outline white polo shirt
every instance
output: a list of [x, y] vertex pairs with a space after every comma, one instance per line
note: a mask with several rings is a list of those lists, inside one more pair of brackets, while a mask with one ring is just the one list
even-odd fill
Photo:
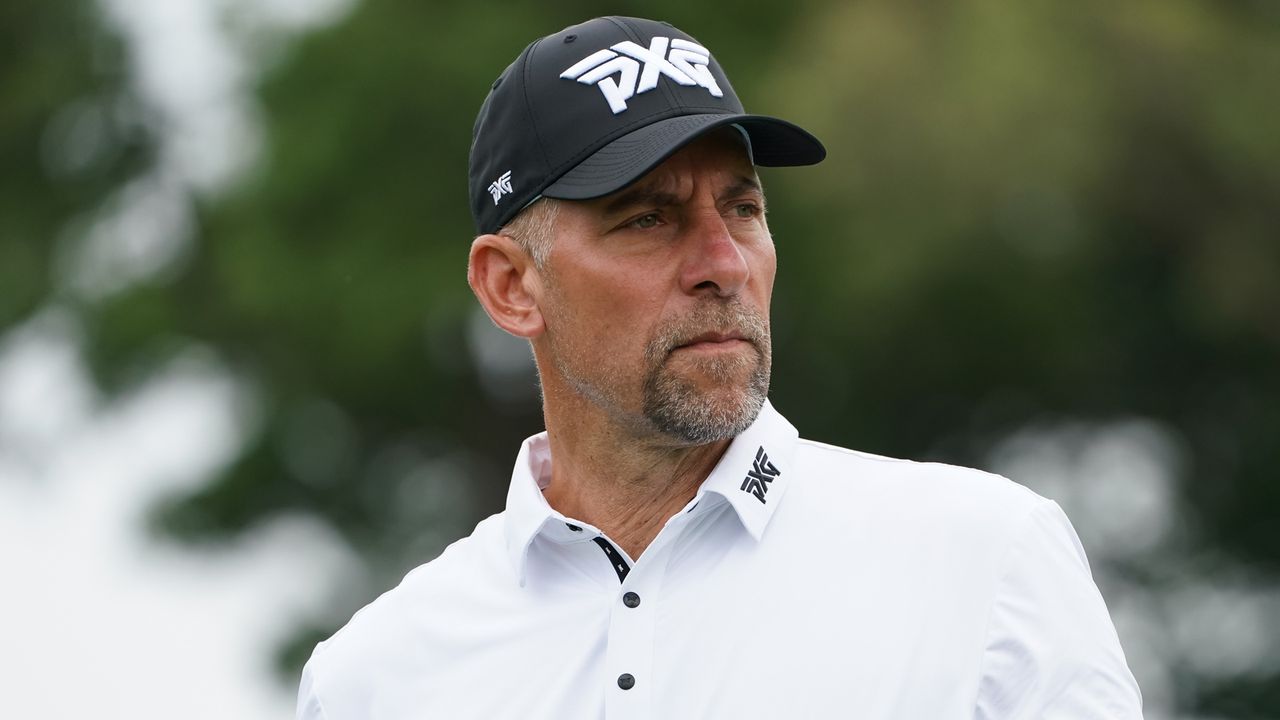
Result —
[[402, 720], [429, 718], [677, 719], [681, 718], [1036, 719], [1141, 718], [1140, 696], [1076, 536], [1058, 506], [1001, 477], [956, 467], [888, 459], [799, 439], [796, 430], [767, 403], [756, 422], [734, 441], [692, 501], [668, 522], [640, 558], [630, 558], [597, 529], [553, 510], [539, 492], [550, 477], [551, 458], [545, 433], [526, 440], [516, 462], [506, 507], [360, 612], [342, 630], [317, 647], [303, 674], [297, 717], [318, 720]]

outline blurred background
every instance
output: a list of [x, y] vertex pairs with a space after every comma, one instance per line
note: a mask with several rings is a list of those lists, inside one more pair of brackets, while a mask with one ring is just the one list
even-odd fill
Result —
[[298, 671], [311, 649], [357, 609], [500, 507], [519, 441], [542, 428], [528, 349], [494, 329], [473, 303], [463, 277], [472, 230], [464, 181], [471, 123], [490, 83], [530, 39], [604, 12], [658, 16], [694, 34], [719, 57], [749, 111], [782, 114], [824, 139], [830, 158], [817, 168], [764, 170], [780, 266], [774, 305], [774, 403], [807, 437], [882, 454], [967, 464], [1002, 473], [1063, 504], [1080, 534], [1153, 718], [1280, 718], [1280, 3], [1264, 0], [997, 1], [991, 0], [742, 0], [730, 6], [671, 1], [613, 3], [384, 0], [7, 0], [0, 20], [0, 718], [266, 718], [290, 716]]

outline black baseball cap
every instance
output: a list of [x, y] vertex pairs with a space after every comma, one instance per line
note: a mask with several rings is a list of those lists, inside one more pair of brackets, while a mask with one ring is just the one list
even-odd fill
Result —
[[469, 190], [472, 213], [479, 233], [495, 233], [538, 197], [580, 200], [605, 196], [631, 184], [694, 138], [716, 127], [735, 125], [747, 136], [754, 164], [764, 166], [816, 165], [827, 153], [816, 137], [788, 121], [746, 113], [715, 57], [693, 38], [665, 22], [617, 16], [597, 18], [533, 41], [497, 79], [481, 108], [474, 127], [469, 170]]

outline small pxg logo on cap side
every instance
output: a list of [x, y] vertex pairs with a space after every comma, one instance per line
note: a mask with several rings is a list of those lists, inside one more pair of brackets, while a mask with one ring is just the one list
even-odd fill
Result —
[[488, 186], [488, 191], [491, 195], [496, 206], [502, 196], [512, 192], [511, 175], [511, 171], [506, 171], [494, 182]]
[[683, 86], [699, 86], [705, 88], [713, 97], [724, 97], [709, 68], [710, 54], [707, 49], [695, 43], [679, 38], [653, 37], [647, 49], [629, 40], [620, 42], [590, 55], [565, 70], [559, 77], [599, 87], [615, 116], [628, 109], [627, 100], [636, 95], [656, 88], [660, 76], [665, 76]]

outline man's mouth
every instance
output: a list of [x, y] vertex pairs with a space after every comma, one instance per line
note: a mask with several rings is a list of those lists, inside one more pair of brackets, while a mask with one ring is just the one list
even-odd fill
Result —
[[728, 331], [726, 332], [708, 332], [697, 335], [672, 349], [679, 350], [711, 351], [735, 349], [744, 345], [750, 345], [751, 341], [738, 331]]

